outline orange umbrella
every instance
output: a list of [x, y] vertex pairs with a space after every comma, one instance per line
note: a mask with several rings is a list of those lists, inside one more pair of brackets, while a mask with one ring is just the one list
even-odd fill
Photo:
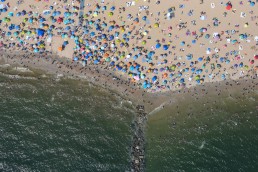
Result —
[[165, 78], [169, 77], [168, 76], [167, 72], [166, 74], [165, 72], [162, 77]]
[[106, 53], [104, 54], [104, 58], [106, 58], [110, 56], [108, 55], [110, 54]]
[[64, 49], [62, 47], [58, 47], [58, 50], [61, 51]]

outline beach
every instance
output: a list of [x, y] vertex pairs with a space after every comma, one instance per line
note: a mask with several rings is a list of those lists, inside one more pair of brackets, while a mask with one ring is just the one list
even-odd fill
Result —
[[[87, 117], [86, 124], [91, 123], [90, 127], [81, 127], [85, 135], [91, 127], [98, 127], [83, 140], [77, 140], [72, 152], [68, 152], [69, 146], [62, 142], [56, 137], [54, 142], [62, 146], [52, 148], [57, 152], [65, 146], [72, 162], [80, 146], [85, 152], [88, 144], [93, 153], [79, 159], [78, 166], [67, 163], [67, 169], [57, 167], [50, 161], [41, 166], [37, 161], [31, 161], [41, 168], [69, 170], [85, 170], [83, 158], [87, 159], [88, 170], [97, 171], [127, 171], [167, 171], [171, 168], [184, 171], [189, 169], [217, 171], [233, 169], [231, 162], [224, 163], [225, 169], [217, 167], [211, 168], [204, 165], [200, 150], [207, 146], [205, 137], [209, 138], [207, 142], [212, 142], [211, 135], [217, 135], [223, 130], [230, 132], [235, 121], [231, 116], [238, 120], [240, 128], [245, 124], [246, 128], [234, 137], [242, 139], [249, 127], [253, 133], [257, 133], [256, 123], [249, 123], [247, 119], [255, 119], [258, 108], [257, 102], [258, 88], [258, 9], [258, 2], [254, 0], [235, 1], [219, 0], [210, 1], [202, 0], [162, 0], [144, 0], [126, 1], [104, 0], [35, 0], [28, 3], [24, 0], [1, 0], [0, 8], [0, 77], [2, 96], [1, 101], [8, 115], [16, 102], [22, 102], [14, 116], [18, 120], [18, 110], [22, 111], [26, 120], [26, 110], [30, 109], [29, 121], [33, 119], [34, 112], [40, 115], [38, 126], [45, 115], [57, 113], [62, 122], [51, 118], [52, 122], [65, 127], [53, 132], [62, 133], [65, 129], [71, 136], [80, 130], [80, 125], [74, 128], [77, 114]], [[12, 166], [10, 153], [8, 158], [6, 169], [22, 169], [24, 163], [29, 170], [37, 169], [22, 161], [21, 168]], [[8, 133], [12, 134], [9, 118], [6, 114], [3, 118], [5, 127], [9, 129], [5, 138], [12, 143]], [[198, 162], [193, 166], [194, 158], [182, 160], [191, 154], [199, 156]], [[238, 166], [234, 169], [252, 170], [257, 166]], [[28, 103], [35, 93], [38, 105]], [[25, 125], [20, 128], [25, 136], [30, 134]], [[57, 101], [51, 100], [52, 104], [48, 105], [48, 97], [61, 97]], [[177, 152], [187, 149], [190, 145], [194, 145], [187, 154]], [[93, 138], [96, 148], [86, 140]], [[179, 160], [174, 158], [171, 152], [177, 153]], [[122, 158], [117, 165], [116, 160], [120, 155]], [[227, 159], [232, 158], [236, 162], [231, 152]], [[11, 149], [5, 144], [6, 151]], [[92, 159], [95, 165], [89, 165]], [[184, 166], [183, 162], [187, 162], [189, 166]], [[14, 90], [14, 94], [9, 90], [10, 87]], [[36, 150], [34, 157], [39, 157]], [[10, 110], [8, 101], [12, 102]], [[72, 118], [70, 125], [66, 123]], [[105, 157], [110, 163], [104, 162]], [[114, 151], [116, 145], [120, 148]], [[224, 123], [231, 123], [225, 127]], [[223, 139], [230, 135], [223, 135]], [[204, 137], [201, 131], [205, 130]], [[3, 165], [0, 161], [0, 170]], [[191, 133], [197, 137], [192, 138]], [[67, 162], [65, 157], [62, 162]], [[123, 141], [123, 133], [126, 137]], [[104, 139], [104, 145], [100, 144]]]
[[29, 6], [21, 1], [3, 2], [1, 5], [2, 15], [1, 25], [2, 37], [1, 46], [16, 51], [29, 51], [41, 55], [47, 52], [55, 53], [61, 58], [67, 58], [71, 63], [79, 62], [81, 67], [90, 66], [107, 69], [120, 79], [122, 78], [128, 82], [149, 92], [161, 92], [199, 85], [205, 82], [213, 82], [225, 80], [236, 80], [245, 76], [257, 76], [257, 35], [257, 11], [253, 10], [257, 6], [255, 1], [245, 1], [233, 2], [227, 1], [201, 2], [196, 0], [192, 5], [189, 1], [173, 1], [169, 2], [153, 1], [131, 1], [125, 2], [103, 1], [99, 2], [91, 0], [86, 2], [82, 1], [61, 1], [57, 2], [43, 1], [33, 1]]

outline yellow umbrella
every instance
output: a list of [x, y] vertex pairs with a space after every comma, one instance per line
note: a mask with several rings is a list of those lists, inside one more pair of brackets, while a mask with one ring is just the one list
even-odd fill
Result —
[[159, 26], [158, 22], [157, 24], [156, 22], [154, 25], [154, 28], [158, 28]]
[[109, 16], [113, 16], [113, 12], [109, 12], [108, 15]]

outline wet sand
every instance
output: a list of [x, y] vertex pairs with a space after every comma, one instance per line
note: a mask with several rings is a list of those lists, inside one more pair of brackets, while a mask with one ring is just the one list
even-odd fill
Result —
[[232, 80], [217, 82], [207, 83], [193, 87], [181, 89], [181, 90], [156, 93], [149, 93], [133, 84], [123, 78], [120, 79], [113, 71], [107, 69], [103, 66], [87, 66], [83, 67], [79, 62], [71, 62], [68, 60], [59, 58], [58, 56], [51, 54], [40, 55], [31, 53], [23, 54], [12, 51], [5, 50], [1, 50], [2, 55], [0, 59], [0, 66], [7, 66], [8, 63], [12, 66], [26, 67], [32, 70], [39, 69], [49, 74], [61, 77], [67, 77], [82, 80], [86, 80], [95, 85], [101, 86], [102, 89], [107, 89], [114, 94], [120, 95], [125, 99], [132, 102], [135, 105], [145, 105], [145, 111], [152, 114], [174, 103], [179, 100], [185, 99], [189, 96], [193, 98], [197, 101], [206, 97], [214, 97], [224, 95], [229, 95], [236, 91], [242, 94], [246, 94], [246, 92], [257, 92], [258, 88], [257, 76], [255, 75], [249, 76], [237, 81]]

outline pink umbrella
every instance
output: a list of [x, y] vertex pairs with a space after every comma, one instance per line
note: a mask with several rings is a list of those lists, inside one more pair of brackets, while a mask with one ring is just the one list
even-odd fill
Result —
[[256, 60], [258, 60], [258, 55], [255, 55], [254, 58]]
[[235, 59], [236, 60], [240, 60], [240, 56], [236, 56]]

